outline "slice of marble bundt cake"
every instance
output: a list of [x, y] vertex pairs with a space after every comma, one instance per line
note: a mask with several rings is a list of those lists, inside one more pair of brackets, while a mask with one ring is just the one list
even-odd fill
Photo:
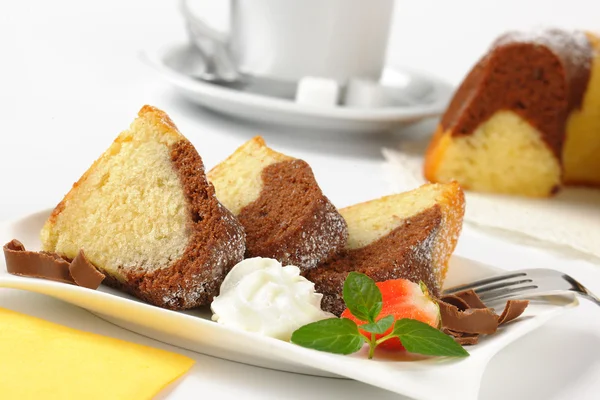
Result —
[[210, 303], [229, 269], [242, 260], [245, 248], [243, 229], [232, 214], [217, 201], [213, 187], [207, 182], [202, 161], [192, 144], [182, 136], [165, 112], [145, 105], [127, 131], [122, 132], [109, 148], [88, 170], [54, 210], [41, 232], [43, 249], [73, 259], [82, 248], [91, 262], [107, 276], [105, 283], [121, 289], [157, 306], [173, 309], [185, 309]]
[[553, 29], [533, 33], [515, 32], [500, 37], [485, 56], [476, 64], [457, 91], [441, 121], [427, 151], [424, 170], [426, 178], [433, 182], [446, 182], [455, 179], [465, 188], [477, 191], [516, 194], [539, 197], [551, 195], [559, 189], [563, 182], [594, 184], [600, 183], [600, 162], [596, 155], [600, 149], [600, 111], [600, 80], [598, 76], [598, 38], [591, 34]]
[[240, 147], [227, 159], [218, 165], [208, 173], [208, 178], [215, 188], [217, 197], [238, 219], [243, 226], [246, 234], [246, 257], [267, 257], [276, 259], [285, 265], [290, 264], [296, 265], [302, 270], [307, 270], [326, 260], [345, 246], [347, 239], [347, 229], [345, 221], [328, 199], [324, 196], [315, 179], [310, 167], [306, 162], [277, 152], [269, 148], [261, 137], [255, 137]]
[[454, 250], [461, 230], [464, 211], [464, 195], [459, 185], [455, 182], [446, 184], [427, 184], [411, 191], [389, 196], [348, 207], [340, 210], [348, 225], [349, 235], [347, 247], [334, 258], [309, 271], [304, 275], [315, 284], [315, 290], [323, 295], [322, 308], [339, 316], [345, 308], [342, 296], [343, 284], [349, 272], [354, 271], [366, 274], [377, 282], [386, 280], [403, 278], [416, 282], [423, 281], [433, 295], [439, 295], [446, 275], [449, 258]]

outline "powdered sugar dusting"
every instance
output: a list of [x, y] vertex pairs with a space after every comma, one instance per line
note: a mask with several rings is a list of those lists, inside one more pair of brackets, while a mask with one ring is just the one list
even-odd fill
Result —
[[[439, 282], [442, 266], [435, 262], [436, 243], [439, 238], [439, 226], [431, 230], [425, 240], [419, 242], [411, 246], [410, 251], [412, 255], [407, 261], [405, 265], [400, 266], [400, 270], [395, 272], [397, 276], [401, 276], [403, 271], [410, 270], [410, 264], [423, 265], [429, 268], [419, 269], [419, 276], [416, 274], [409, 279], [416, 282], [421, 280], [431, 282]], [[428, 288], [431, 290], [435, 288]]]
[[[305, 270], [316, 267], [321, 262], [328, 258], [337, 249], [342, 249], [346, 243], [347, 237], [347, 226], [345, 221], [334, 206], [328, 200], [324, 205], [320, 213], [308, 217], [314, 221], [303, 225], [307, 228], [298, 233], [297, 237], [287, 243], [281, 243], [277, 252], [282, 254], [282, 264], [293, 264]], [[294, 248], [290, 249], [290, 243], [294, 243]], [[292, 249], [294, 253], [289, 253]]]
[[[188, 277], [184, 277], [176, 288], [172, 288], [165, 292], [163, 296], [163, 302], [167, 308], [174, 308], [177, 304], [197, 305], [200, 303], [206, 303], [203, 299], [207, 296], [209, 297], [208, 302], [212, 301], [212, 296], [218, 294], [218, 288], [230, 268], [243, 259], [245, 248], [244, 244], [245, 238], [242, 229], [232, 229], [227, 231], [227, 238], [220, 241], [210, 248], [205, 250], [210, 252], [201, 270], [210, 271], [210, 276], [194, 274]], [[239, 228], [238, 222], [232, 215], [227, 212], [222, 218], [222, 222]]]
[[547, 47], [565, 59], [569, 63], [575, 66], [586, 68], [590, 68], [590, 44], [584, 32], [580, 31], [569, 31], [557, 29], [541, 28], [533, 31], [520, 31], [510, 32], [498, 38], [492, 47], [497, 47], [513, 43], [532, 43]]

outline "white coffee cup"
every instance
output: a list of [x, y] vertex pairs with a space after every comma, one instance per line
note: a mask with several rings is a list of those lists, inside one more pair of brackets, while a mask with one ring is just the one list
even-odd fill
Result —
[[[384, 66], [389, 33], [394, 4], [394, 0], [230, 0], [229, 27], [227, 32], [217, 32], [198, 15], [194, 16], [202, 36], [201, 40], [209, 50], [204, 52], [219, 56], [239, 72], [246, 75], [291, 82], [297, 82], [306, 76], [333, 79], [342, 84], [352, 78], [358, 78], [378, 80]], [[184, 4], [192, 0], [181, 0]]]

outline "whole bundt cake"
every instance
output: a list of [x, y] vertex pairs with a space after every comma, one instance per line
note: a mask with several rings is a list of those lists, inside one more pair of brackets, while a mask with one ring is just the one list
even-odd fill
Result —
[[556, 192], [563, 183], [594, 185], [600, 184], [600, 159], [596, 156], [600, 150], [600, 39], [591, 33], [553, 29], [532, 33], [514, 32], [500, 37], [485, 56], [477, 63], [460, 86], [440, 122], [427, 151], [424, 170], [426, 178], [433, 182], [458, 181], [464, 188], [479, 191], [545, 197]]

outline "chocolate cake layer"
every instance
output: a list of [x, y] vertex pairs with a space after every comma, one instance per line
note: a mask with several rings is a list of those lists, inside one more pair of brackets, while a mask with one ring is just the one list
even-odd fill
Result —
[[133, 272], [120, 268], [122, 273], [126, 278], [126, 282], [121, 282], [108, 275], [105, 281], [108, 285], [122, 289], [152, 304], [171, 309], [184, 309], [209, 304], [216, 295], [225, 276], [234, 265], [243, 259], [244, 249], [244, 231], [233, 215], [217, 201], [213, 186], [205, 179], [203, 162], [192, 144], [186, 141], [180, 141], [171, 147], [171, 159], [173, 167], [179, 176], [188, 204], [190, 239], [183, 256], [167, 268], [146, 272], [141, 269]]
[[365, 274], [377, 282], [400, 278], [410, 280], [417, 283], [423, 281], [433, 295], [437, 296], [440, 292], [439, 276], [440, 271], [434, 271], [433, 249], [435, 244], [435, 239], [442, 221], [442, 212], [438, 204], [406, 220], [398, 227], [385, 236], [368, 245], [358, 249], [344, 250], [329, 261], [306, 273], [306, 278], [315, 283], [316, 292], [323, 293], [322, 308], [339, 316], [345, 308], [342, 296], [343, 284], [349, 272], [355, 271]]
[[336, 209], [321, 191], [308, 164], [302, 160], [292, 159], [267, 166], [261, 173], [263, 187], [257, 200], [243, 208], [237, 217], [244, 227], [246, 235], [246, 257], [266, 257], [278, 259], [283, 265], [294, 264], [302, 270], [308, 270], [327, 260], [345, 246], [348, 236], [346, 222]]
[[572, 110], [580, 107], [589, 81], [592, 56], [592, 48], [584, 32], [567, 32], [559, 30], [548, 30], [536, 34], [512, 33], [499, 38], [488, 54], [477, 63], [457, 91], [441, 121], [443, 131], [450, 130], [454, 136], [471, 134], [480, 124], [488, 119], [499, 110], [511, 110], [526, 120], [543, 134], [543, 139], [559, 160], [562, 159], [562, 146], [564, 141], [566, 120]]

